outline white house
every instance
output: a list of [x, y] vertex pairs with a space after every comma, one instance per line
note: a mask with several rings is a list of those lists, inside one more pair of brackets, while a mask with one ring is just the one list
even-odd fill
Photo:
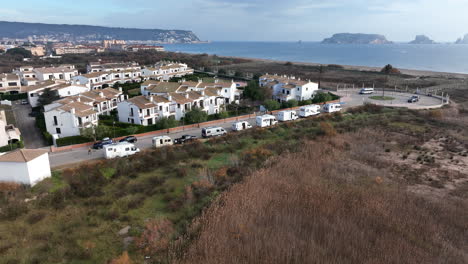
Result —
[[47, 131], [51, 134], [60, 137], [66, 137], [80, 135], [80, 129], [92, 127], [98, 125], [98, 116], [108, 114], [113, 110], [117, 109], [117, 104], [122, 101], [126, 100], [126, 95], [123, 94], [121, 90], [117, 90], [112, 88], [104, 88], [106, 89], [89, 91], [75, 96], [72, 96], [59, 100], [52, 104], [44, 106], [44, 114]]
[[10, 142], [13, 143], [21, 140], [21, 134], [18, 128], [16, 128], [12, 125], [8, 125], [6, 118], [6, 117], [4, 110], [0, 111], [0, 147], [7, 146]]
[[14, 93], [19, 93], [21, 90], [21, 81], [19, 76], [15, 74], [0, 74], [0, 93], [7, 93], [5, 92]]
[[125, 101], [118, 103], [118, 109], [119, 121], [127, 123], [143, 125], [145, 126], [154, 124], [160, 119], [164, 117], [170, 117], [175, 115], [174, 111], [170, 112], [171, 101], [164, 97], [160, 96], [136, 96]]
[[0, 154], [0, 176], [0, 181], [5, 182], [10, 182], [29, 185], [33, 186], [44, 179], [51, 176], [51, 172], [48, 153], [46, 150], [19, 149], [11, 152]]
[[73, 76], [77, 76], [78, 75], [78, 71], [74, 68], [66, 67], [60, 66], [62, 67], [52, 67], [34, 68], [33, 71], [35, 73], [36, 77], [39, 81], [43, 81], [52, 79], [59, 80], [64, 80], [69, 81], [71, 80]]
[[259, 81], [260, 86], [272, 88], [273, 99], [280, 101], [278, 102], [293, 100], [301, 101], [306, 100], [312, 99], [318, 89], [318, 84], [310, 81], [306, 81], [293, 77], [273, 75], [267, 75], [260, 76]]
[[32, 70], [35, 69], [31, 66], [22, 66], [17, 69], [14, 70], [13, 73], [19, 76], [21, 81], [21, 84], [25, 86], [36, 85], [38, 81], [37, 77], [36, 79], [36, 73]]
[[87, 71], [88, 73], [99, 72], [110, 72], [117, 71], [136, 70], [141, 70], [141, 66], [138, 63], [134, 62], [120, 62], [108, 63], [96, 62], [92, 62], [87, 65]]
[[116, 83], [127, 83], [136, 82], [141, 80], [141, 70], [123, 70], [121, 71], [102, 71], [94, 72], [82, 75], [79, 75], [72, 78], [73, 82], [78, 83], [76, 84], [84, 85], [88, 87], [92, 90], [101, 89], [114, 85]]
[[147, 80], [151, 79], [154, 80], [168, 80], [173, 77], [182, 77], [186, 75], [193, 74], [194, 70], [188, 67], [188, 65], [183, 63], [160, 62], [153, 66], [155, 67], [150, 67], [142, 69], [142, 77]]
[[40, 105], [38, 101], [41, 94], [43, 94], [46, 89], [50, 89], [52, 91], [56, 92], [58, 96], [62, 98], [77, 95], [89, 91], [89, 88], [83, 85], [74, 84], [67, 82], [61, 82], [49, 80], [40, 83], [33, 86], [25, 87], [28, 95], [28, 100], [32, 107], [36, 107]]

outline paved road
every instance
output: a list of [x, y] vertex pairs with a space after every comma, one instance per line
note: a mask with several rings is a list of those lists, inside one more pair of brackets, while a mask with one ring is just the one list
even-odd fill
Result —
[[[361, 105], [365, 102], [370, 102], [378, 104], [384, 104], [392, 106], [400, 106], [412, 108], [417, 108], [430, 106], [440, 104], [440, 100], [434, 98], [422, 96], [420, 102], [411, 104], [407, 103], [407, 100], [412, 94], [396, 94], [386, 93], [386, 96], [396, 97], [394, 101], [378, 101], [369, 99], [369, 95], [359, 95], [357, 91], [340, 91], [339, 93], [342, 97], [343, 107], [346, 108]], [[50, 159], [51, 167], [62, 167], [69, 164], [79, 163], [85, 161], [104, 158], [104, 150], [93, 150], [91, 154], [88, 154], [88, 148], [79, 148], [71, 151], [52, 153], [50, 153]], [[185, 134], [194, 135], [201, 138], [201, 128], [190, 129], [180, 132], [171, 133], [169, 136], [174, 139], [179, 137]], [[147, 136], [145, 137], [138, 138], [138, 142], [135, 145], [142, 150], [147, 149], [152, 147], [152, 140], [153, 136]], [[233, 122], [224, 123], [221, 119], [220, 122], [212, 126], [220, 126], [224, 128], [229, 132], [231, 131], [231, 126]], [[255, 117], [247, 120], [250, 124], [255, 125]], [[381, 95], [377, 93], [373, 95]]]
[[47, 146], [43, 138], [40, 130], [36, 127], [35, 118], [28, 115], [31, 111], [31, 105], [21, 105], [18, 100], [13, 103], [13, 110], [15, 117], [17, 125], [22, 135], [24, 141], [25, 147], [30, 149], [39, 148]]

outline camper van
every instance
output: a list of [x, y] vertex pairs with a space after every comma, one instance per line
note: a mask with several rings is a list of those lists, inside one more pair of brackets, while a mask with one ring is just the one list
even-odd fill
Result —
[[341, 111], [342, 107], [341, 108], [341, 104], [335, 103], [328, 103], [330, 104], [325, 104], [323, 107], [323, 111], [328, 113], [337, 112]]
[[374, 93], [374, 88], [362, 88], [359, 93], [362, 94], [370, 94]]
[[119, 157], [125, 157], [133, 155], [141, 151], [140, 150], [137, 146], [136, 148], [134, 144], [126, 142], [121, 142], [123, 143], [120, 143], [108, 145], [104, 147], [105, 151], [105, 158], [107, 159], [111, 159]]
[[310, 116], [316, 115], [320, 114], [320, 108], [322, 108], [318, 105], [308, 105], [306, 106], [302, 106], [299, 111], [299, 116], [303, 118]]
[[246, 121], [242, 121], [234, 123], [232, 125], [232, 130], [235, 131], [239, 131], [248, 129], [252, 128], [252, 125]]
[[298, 119], [298, 115], [297, 115], [296, 111], [290, 110], [286, 110], [284, 111], [280, 111], [278, 114], [278, 121], [284, 122], [286, 121], [290, 121]]
[[152, 139], [153, 146], [157, 148], [159, 148], [165, 146], [169, 146], [174, 144], [172, 139], [168, 136], [157, 136]]
[[224, 128], [220, 127], [208, 127], [202, 129], [202, 136], [203, 138], [207, 138], [217, 136], [222, 136], [227, 134], [226, 130]]
[[257, 116], [256, 118], [256, 122], [257, 126], [262, 127], [266, 127], [275, 125], [279, 121], [277, 121], [275, 116], [271, 115], [263, 115], [261, 116]]

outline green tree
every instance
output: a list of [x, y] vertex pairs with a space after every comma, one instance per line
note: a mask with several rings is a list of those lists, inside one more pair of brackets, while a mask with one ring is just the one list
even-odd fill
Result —
[[188, 124], [192, 124], [199, 123], [207, 121], [208, 116], [207, 113], [198, 108], [195, 107], [190, 111], [186, 113], [184, 119], [187, 125]]
[[43, 106], [49, 104], [50, 104], [55, 101], [60, 99], [60, 97], [57, 92], [50, 89], [51, 88], [46, 88], [43, 93], [39, 95], [38, 101], [39, 105]]
[[107, 126], [92, 126], [92, 127], [80, 129], [80, 132], [81, 136], [97, 141], [97, 139], [101, 139], [110, 136], [112, 132], [112, 128], [111, 128]]
[[226, 111], [222, 111], [218, 113], [218, 118], [221, 119], [227, 118], [229, 117], [229, 113]]
[[226, 70], [221, 68], [220, 70], [219, 68], [218, 74], [222, 75], [226, 75], [227, 74]]
[[332, 95], [328, 93], [318, 92], [314, 97], [312, 101], [314, 103], [320, 103], [329, 101], [333, 100], [333, 99]]
[[270, 111], [272, 111], [280, 109], [281, 105], [278, 101], [274, 100], [273, 100], [269, 99], [271, 100], [266, 100], [264, 103], [265, 108], [269, 110]]
[[165, 118], [161, 118], [156, 124], [157, 129], [164, 129], [171, 128], [175, 127], [179, 125], [179, 121], [178, 121], [173, 118], [169, 118], [163, 117]]
[[7, 51], [6, 54], [15, 56], [16, 55], [22, 56], [24, 58], [31, 58], [32, 56], [32, 55], [31, 51], [29, 51], [23, 48], [12, 48]]

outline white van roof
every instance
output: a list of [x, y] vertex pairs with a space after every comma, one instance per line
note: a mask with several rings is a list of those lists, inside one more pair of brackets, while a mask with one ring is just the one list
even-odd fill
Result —
[[152, 138], [154, 139], [166, 139], [171, 137], [165, 135], [163, 136], [158, 136]]

